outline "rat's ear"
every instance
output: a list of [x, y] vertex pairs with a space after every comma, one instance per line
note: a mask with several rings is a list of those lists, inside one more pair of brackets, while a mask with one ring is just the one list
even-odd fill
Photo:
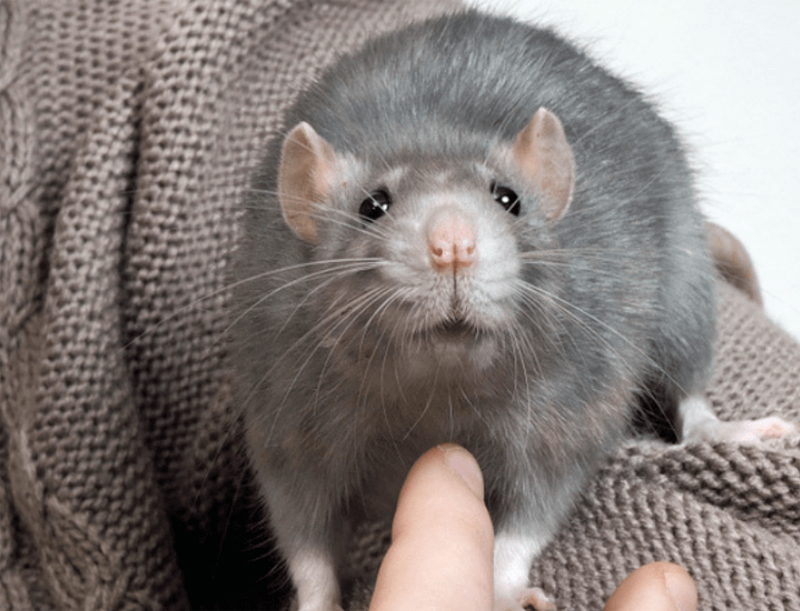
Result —
[[301, 122], [293, 128], [284, 142], [280, 165], [278, 184], [278, 194], [284, 217], [288, 225], [301, 238], [312, 243], [317, 241], [318, 207], [328, 198], [335, 169], [336, 156], [330, 144], [324, 139], [306, 122]]
[[541, 106], [536, 112], [531, 120], [515, 139], [512, 150], [513, 158], [536, 189], [541, 193], [543, 206], [546, 216], [552, 220], [558, 220], [565, 214], [571, 202], [575, 180], [575, 163], [572, 151], [567, 141], [561, 122], [555, 114]]

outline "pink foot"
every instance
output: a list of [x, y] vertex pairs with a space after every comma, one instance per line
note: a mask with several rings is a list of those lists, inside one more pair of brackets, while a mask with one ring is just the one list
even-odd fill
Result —
[[709, 441], [729, 441], [743, 443], [756, 443], [763, 440], [781, 438], [796, 432], [797, 428], [794, 424], [775, 416], [752, 420], [732, 421], [728, 422], [722, 421], [710, 422], [701, 429], [699, 437]]
[[555, 601], [545, 592], [540, 588], [529, 588], [521, 593], [520, 602], [522, 608], [531, 607], [537, 611], [555, 611], [556, 609]]

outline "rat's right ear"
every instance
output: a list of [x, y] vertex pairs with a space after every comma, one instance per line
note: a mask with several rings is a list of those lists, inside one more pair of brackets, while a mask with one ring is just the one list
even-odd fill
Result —
[[283, 145], [278, 182], [278, 195], [285, 220], [290, 227], [301, 239], [314, 243], [317, 239], [318, 208], [328, 199], [335, 170], [336, 155], [330, 144], [323, 138], [306, 122], [301, 122], [291, 130]]
[[565, 214], [571, 202], [575, 183], [575, 160], [560, 120], [554, 113], [540, 106], [527, 126], [516, 136], [512, 153], [517, 164], [542, 197], [542, 205], [547, 217], [552, 220], [558, 220]]

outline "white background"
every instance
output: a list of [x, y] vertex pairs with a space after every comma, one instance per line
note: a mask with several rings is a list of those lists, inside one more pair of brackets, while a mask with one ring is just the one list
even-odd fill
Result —
[[733, 232], [745, 244], [756, 266], [768, 314], [800, 340], [800, 99], [800, 0], [524, 0], [468, 0], [468, 4], [550, 26], [585, 47], [608, 68], [639, 85], [678, 127], [699, 171], [705, 215]]

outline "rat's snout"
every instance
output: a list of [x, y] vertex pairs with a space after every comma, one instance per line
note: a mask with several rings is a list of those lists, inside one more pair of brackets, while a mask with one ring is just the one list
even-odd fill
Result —
[[434, 268], [440, 271], [454, 271], [471, 266], [476, 261], [476, 240], [473, 222], [465, 213], [455, 206], [445, 206], [434, 212], [429, 220], [427, 227], [427, 235], [428, 247], [432, 264]]

